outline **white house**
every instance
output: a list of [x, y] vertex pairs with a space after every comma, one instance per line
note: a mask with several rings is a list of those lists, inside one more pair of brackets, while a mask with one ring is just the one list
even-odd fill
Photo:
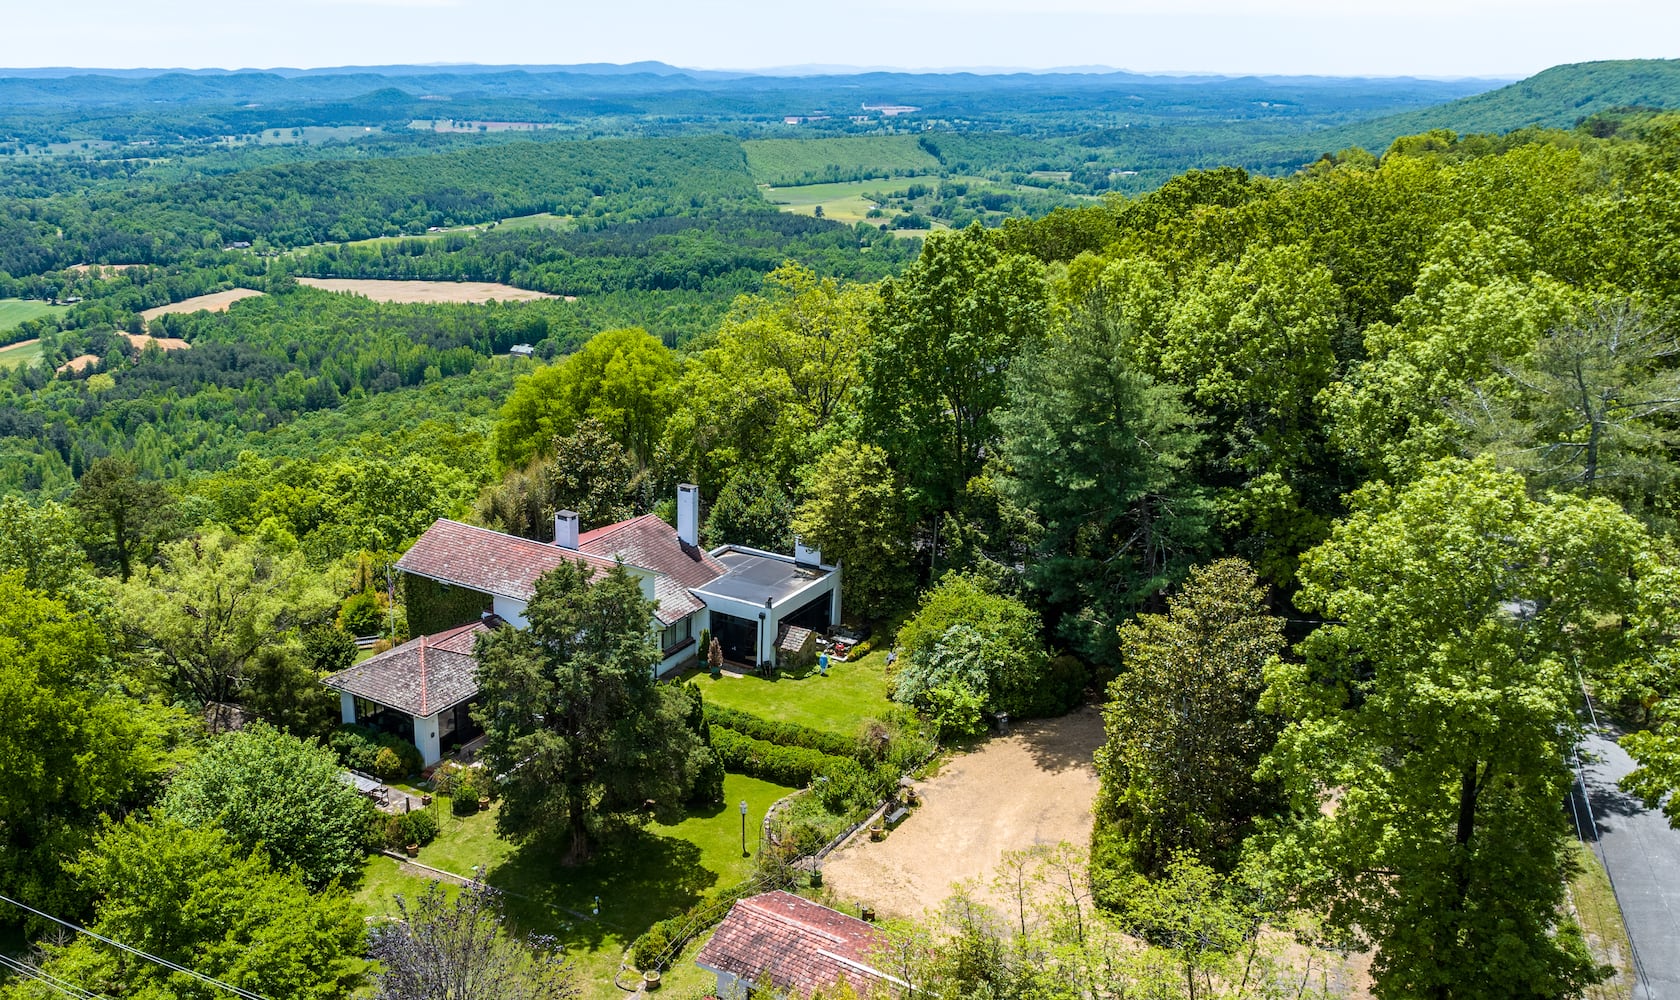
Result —
[[[596, 571], [621, 565], [641, 583], [643, 595], [657, 604], [650, 626], [662, 654], [650, 667], [661, 677], [698, 661], [700, 632], [711, 629], [729, 661], [750, 668], [772, 660], [782, 630], [797, 627], [823, 631], [840, 621], [840, 567], [823, 563], [820, 552], [797, 543], [791, 555], [726, 544], [706, 552], [698, 546], [699, 496], [696, 485], [678, 487], [676, 529], [652, 513], [580, 533], [578, 514], [563, 510], [554, 516], [554, 543], [535, 541], [445, 519], [435, 522], [395, 564], [400, 572], [429, 582], [448, 594], [457, 620], [434, 623], [449, 628], [413, 640], [322, 681], [341, 694], [342, 720], [406, 733], [410, 718], [415, 741], [428, 765], [437, 761], [453, 735], [467, 733], [460, 723], [477, 691], [471, 643], [487, 621], [523, 629], [537, 579], [566, 562], [580, 560]], [[446, 706], [437, 691], [439, 670], [449, 677], [447, 698], [460, 698]]]

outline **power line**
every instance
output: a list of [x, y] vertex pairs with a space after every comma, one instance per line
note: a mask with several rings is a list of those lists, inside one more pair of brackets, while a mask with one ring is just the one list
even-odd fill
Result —
[[0, 895], [0, 901], [12, 905], [78, 933], [84, 934], [111, 946], [174, 971], [188, 976], [209, 985], [229, 992], [245, 1000], [268, 1000], [263, 996], [203, 974], [190, 968], [132, 947], [81, 926], [43, 912], [4, 895]]
[[68, 981], [49, 974], [39, 967], [4, 955], [0, 955], [0, 965], [13, 971], [27, 979], [39, 982], [62, 995], [71, 997], [75, 1000], [105, 1000], [105, 998]]

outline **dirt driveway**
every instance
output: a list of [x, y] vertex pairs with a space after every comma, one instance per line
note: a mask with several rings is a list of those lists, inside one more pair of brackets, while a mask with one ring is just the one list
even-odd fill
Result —
[[[1010, 737], [992, 738], [978, 749], [948, 761], [936, 776], [916, 785], [924, 803], [882, 843], [871, 843], [862, 835], [829, 857], [823, 867], [825, 881], [841, 898], [872, 905], [884, 915], [915, 917], [947, 898], [952, 883], [966, 878], [988, 883], [1005, 852], [1064, 840], [1083, 846], [1089, 842], [1098, 783], [1091, 757], [1104, 738], [1100, 711], [1087, 706], [1059, 719], [1019, 724]], [[983, 899], [999, 901], [987, 886], [980, 894]]]

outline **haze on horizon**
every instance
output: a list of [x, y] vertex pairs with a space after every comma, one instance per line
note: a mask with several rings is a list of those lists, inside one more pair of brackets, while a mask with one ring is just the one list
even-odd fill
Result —
[[773, 3], [763, 0], [624, 0], [608, 5], [553, 4], [550, 0], [266, 0], [69, 0], [55, 5], [12, 2], [7, 13], [8, 33], [20, 42], [2, 58], [8, 67], [309, 68], [344, 65], [625, 63], [652, 59], [690, 68], [739, 69], [819, 65], [909, 68], [1110, 66], [1137, 72], [1359, 76], [1522, 77], [1563, 62], [1680, 56], [1680, 4], [1651, 0], [1272, 0], [1259, 12], [1246, 0], [857, 0], [844, 6]]

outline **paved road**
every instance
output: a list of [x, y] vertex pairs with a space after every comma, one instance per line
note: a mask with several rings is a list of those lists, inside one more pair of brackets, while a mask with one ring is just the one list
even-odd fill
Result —
[[1582, 744], [1583, 778], [1596, 831], [1589, 826], [1584, 835], [1597, 841], [1595, 848], [1610, 874], [1635, 953], [1638, 982], [1634, 991], [1634, 1000], [1680, 1000], [1680, 830], [1672, 829], [1660, 811], [1644, 809], [1639, 801], [1616, 788], [1616, 781], [1633, 769], [1634, 763], [1614, 740], [1619, 733], [1607, 725], [1588, 733]]

